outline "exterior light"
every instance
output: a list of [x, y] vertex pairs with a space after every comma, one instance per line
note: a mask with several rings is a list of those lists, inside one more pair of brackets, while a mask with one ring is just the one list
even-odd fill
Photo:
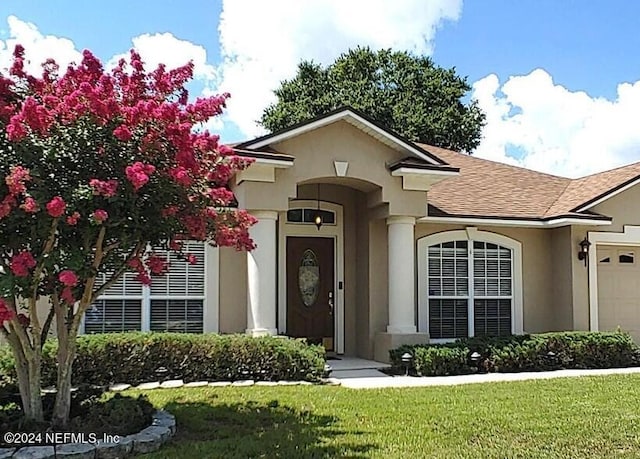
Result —
[[166, 381], [166, 376], [169, 371], [167, 368], [163, 367], [160, 367], [155, 370], [155, 374], [156, 374], [160, 382], [163, 382], [165, 379]]
[[413, 359], [413, 355], [408, 352], [406, 352], [401, 356], [401, 360], [405, 369], [405, 376], [409, 376], [409, 368], [411, 363]]
[[320, 185], [318, 182], [317, 187], [316, 199], [317, 203], [317, 211], [316, 215], [314, 219], [314, 223], [316, 226], [318, 230], [320, 230], [323, 224], [322, 217], [320, 213]]
[[331, 366], [327, 363], [325, 363], [324, 368], [324, 377], [327, 378], [329, 377], [333, 370]]
[[477, 351], [474, 351], [470, 356], [471, 362], [472, 360], [475, 364], [476, 363], [480, 360], [481, 356]]
[[578, 257], [579, 260], [584, 261], [584, 265], [587, 266], [589, 248], [591, 244], [588, 240], [586, 236], [579, 244], [579, 248]]

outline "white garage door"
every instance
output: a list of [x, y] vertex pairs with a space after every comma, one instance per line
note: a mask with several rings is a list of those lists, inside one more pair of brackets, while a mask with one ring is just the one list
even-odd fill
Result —
[[636, 342], [640, 342], [640, 247], [612, 246], [602, 246], [597, 249], [598, 271], [597, 275], [598, 283], [598, 289], [599, 329], [603, 331], [613, 331], [619, 328], [630, 333]]

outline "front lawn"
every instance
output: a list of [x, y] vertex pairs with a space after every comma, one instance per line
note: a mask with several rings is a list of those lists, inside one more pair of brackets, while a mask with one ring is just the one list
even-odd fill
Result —
[[172, 443], [147, 458], [290, 458], [321, 457], [450, 458], [523, 458], [640, 457], [640, 375], [611, 376], [468, 385], [464, 386], [373, 390], [351, 390], [338, 387], [312, 386], [203, 388], [148, 391], [149, 398], [156, 406], [166, 408], [177, 416], [178, 431]]

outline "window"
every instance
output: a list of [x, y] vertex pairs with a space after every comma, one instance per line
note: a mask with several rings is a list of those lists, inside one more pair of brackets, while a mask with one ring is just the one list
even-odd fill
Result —
[[633, 251], [620, 251], [618, 254], [618, 259], [620, 264], [633, 264], [634, 262], [635, 257]]
[[603, 250], [598, 250], [598, 263], [601, 264], [606, 264], [611, 263], [611, 256], [609, 251]]
[[452, 231], [451, 237], [459, 237], [448, 241], [445, 233], [426, 237], [419, 241], [419, 256], [425, 258], [419, 261], [421, 318], [421, 328], [429, 333], [431, 340], [447, 340], [472, 336], [502, 336], [514, 333], [513, 326], [516, 307], [521, 308], [521, 300], [514, 298], [515, 281], [514, 272], [516, 246], [519, 254], [519, 243], [509, 244], [508, 238], [500, 236], [482, 238], [478, 231], [472, 233], [477, 238], [467, 238], [467, 231]]
[[336, 225], [335, 212], [325, 210], [321, 210], [309, 208], [300, 208], [296, 209], [292, 209], [287, 212], [287, 222], [290, 223], [315, 224], [315, 218], [318, 214], [321, 216], [323, 224], [332, 225]]
[[[203, 329], [205, 282], [205, 246], [203, 242], [190, 241], [184, 244], [184, 251], [196, 256], [198, 261], [193, 266], [170, 252], [156, 251], [156, 255], [165, 256], [170, 265], [169, 273], [164, 276], [153, 276], [151, 286], [144, 286], [135, 280], [135, 274], [127, 273], [116, 283], [108, 289], [104, 293], [87, 312], [85, 318], [85, 333], [96, 333], [141, 330], [201, 333]], [[103, 276], [102, 283], [107, 280]]]

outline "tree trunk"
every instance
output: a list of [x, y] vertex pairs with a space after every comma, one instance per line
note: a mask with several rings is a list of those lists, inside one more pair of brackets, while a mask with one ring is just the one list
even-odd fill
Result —
[[69, 336], [64, 340], [59, 340], [57, 357], [58, 361], [57, 382], [57, 391], [53, 414], [52, 422], [55, 427], [65, 427], [69, 420], [71, 401], [72, 375], [72, 368], [76, 350], [76, 336]]
[[37, 349], [34, 353], [34, 358], [29, 360], [28, 365], [28, 387], [29, 409], [25, 409], [25, 415], [28, 419], [32, 419], [37, 422], [44, 422], [44, 417], [41, 393], [41, 350]]
[[34, 350], [30, 348], [26, 349], [18, 339], [14, 336], [9, 336], [9, 342], [14, 356], [18, 381], [18, 385], [25, 419], [38, 422], [44, 422], [43, 408], [41, 394], [41, 350], [38, 348]]

